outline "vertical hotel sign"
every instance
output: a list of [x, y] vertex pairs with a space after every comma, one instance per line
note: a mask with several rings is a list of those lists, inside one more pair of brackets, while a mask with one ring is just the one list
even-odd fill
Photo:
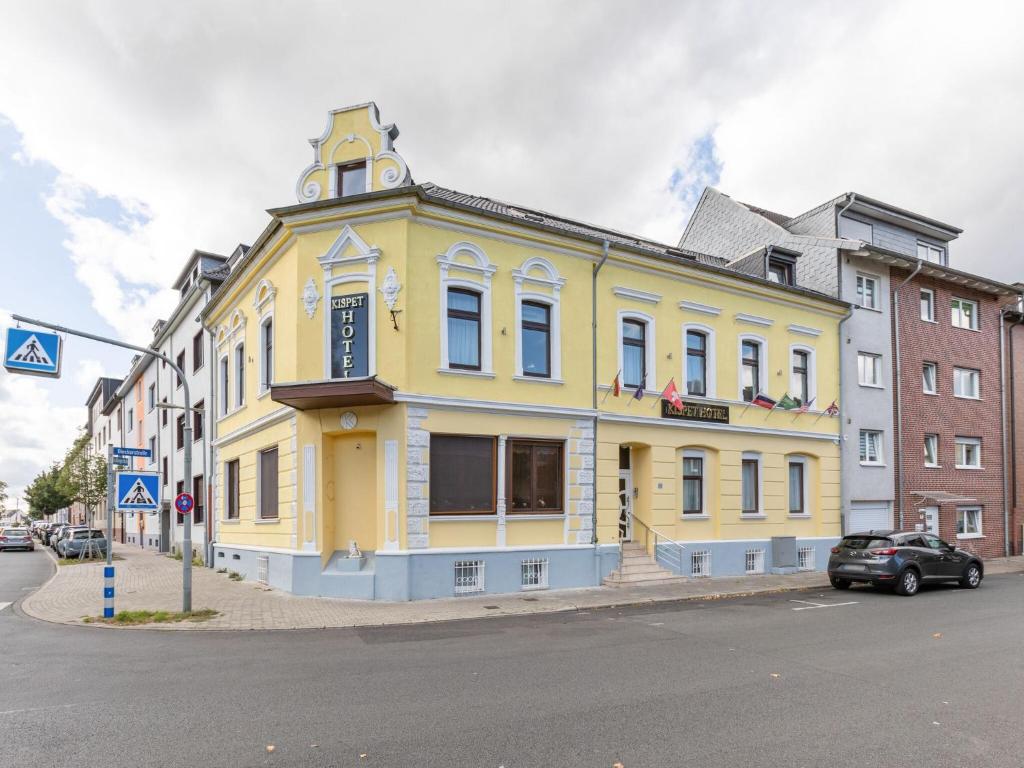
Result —
[[331, 297], [331, 378], [342, 379], [364, 377], [369, 376], [368, 359], [368, 292]]

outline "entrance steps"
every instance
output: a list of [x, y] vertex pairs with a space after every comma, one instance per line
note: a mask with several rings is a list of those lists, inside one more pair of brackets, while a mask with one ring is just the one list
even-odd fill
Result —
[[687, 581], [686, 577], [678, 575], [660, 566], [648, 552], [643, 544], [635, 543], [623, 543], [620, 566], [603, 580], [603, 584], [607, 586], [618, 586], [642, 584], [650, 584], [681, 583]]
[[320, 596], [374, 600], [375, 558], [374, 552], [364, 552], [361, 559], [348, 558], [348, 551], [337, 551], [332, 556], [327, 565], [320, 575]]

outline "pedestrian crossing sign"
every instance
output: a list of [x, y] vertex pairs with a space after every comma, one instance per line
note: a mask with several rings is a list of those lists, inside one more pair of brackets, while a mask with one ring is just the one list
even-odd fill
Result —
[[61, 338], [58, 334], [35, 330], [11, 327], [7, 329], [4, 367], [11, 372], [56, 378], [60, 376], [62, 348]]
[[159, 473], [153, 472], [117, 472], [116, 477], [116, 506], [119, 511], [157, 510], [159, 506]]

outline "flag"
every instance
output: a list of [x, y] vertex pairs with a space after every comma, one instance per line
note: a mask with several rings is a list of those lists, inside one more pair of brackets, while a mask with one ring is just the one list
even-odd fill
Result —
[[833, 417], [838, 416], [839, 412], [839, 408], [836, 401], [834, 399], [831, 404], [824, 412], [824, 414]]
[[633, 399], [638, 400], [642, 400], [644, 395], [644, 391], [643, 384], [639, 384], [634, 392]]
[[683, 403], [682, 399], [675, 385], [674, 379], [670, 379], [670, 381], [663, 391], [661, 397], [664, 400], [668, 400], [676, 409], [682, 409]]
[[621, 384], [620, 377], [621, 371], [618, 371], [613, 381], [612, 388], [612, 393], [614, 397], [619, 397], [621, 392]]
[[798, 409], [798, 413], [807, 413], [810, 407], [813, 403], [816, 398], [812, 398], [812, 399], [800, 405]]
[[790, 396], [787, 391], [775, 406], [785, 410], [793, 410], [800, 407], [800, 403], [795, 399]]
[[776, 401], [760, 392], [752, 399], [751, 404], [769, 410], [773, 410], [777, 405]]

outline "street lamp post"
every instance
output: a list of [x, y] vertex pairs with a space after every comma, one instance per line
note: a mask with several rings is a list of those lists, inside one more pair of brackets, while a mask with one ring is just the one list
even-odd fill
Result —
[[[167, 363], [177, 375], [183, 386], [185, 420], [183, 435], [184, 444], [183, 471], [187, 483], [191, 477], [192, 457], [192, 411], [188, 384], [184, 371], [169, 357], [151, 348], [133, 345], [125, 342], [18, 315], [12, 315], [13, 320], [47, 328], [53, 331], [112, 345], [150, 355]], [[182, 602], [182, 612], [189, 613], [192, 609], [192, 574], [191, 533], [192, 511], [184, 517], [183, 543]], [[111, 561], [112, 542], [108, 540], [108, 565]]]

